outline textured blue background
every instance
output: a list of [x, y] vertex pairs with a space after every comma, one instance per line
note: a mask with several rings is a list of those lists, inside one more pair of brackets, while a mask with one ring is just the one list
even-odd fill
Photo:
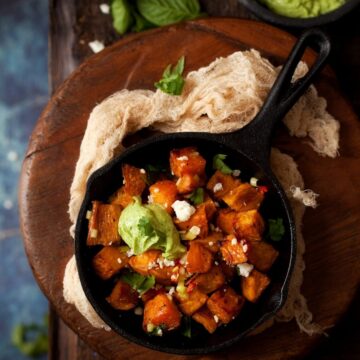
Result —
[[48, 98], [47, 67], [47, 39], [48, 25], [47, 0], [16, 0], [8, 1], [0, 0], [0, 360], [7, 360], [27, 359], [10, 345], [10, 335], [12, 327], [19, 322], [41, 322], [44, 314], [48, 312], [46, 300], [36, 285], [25, 255], [19, 230], [17, 195], [18, 176], [30, 133], [41, 110], [44, 106]]

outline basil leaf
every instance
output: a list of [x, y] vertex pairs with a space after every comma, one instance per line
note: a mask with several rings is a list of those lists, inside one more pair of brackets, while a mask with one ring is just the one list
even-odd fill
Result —
[[225, 160], [227, 156], [228, 155], [222, 154], [218, 154], [213, 157], [213, 169], [219, 170], [220, 171], [225, 174], [229, 175], [232, 174], [233, 170], [230, 167], [225, 164], [223, 160]]
[[198, 188], [193, 192], [191, 193], [189, 199], [196, 205], [197, 205], [201, 204], [204, 200], [204, 189], [202, 188]]
[[269, 236], [271, 240], [276, 241], [280, 241], [285, 233], [285, 229], [283, 224], [283, 220], [282, 218], [279, 218], [275, 219], [270, 219], [268, 220], [269, 230], [268, 236]]
[[141, 15], [150, 22], [158, 26], [162, 26], [171, 24], [179, 22], [185, 20], [190, 20], [199, 17], [200, 13], [200, 6], [198, 0], [137, 0], [136, 4]]
[[171, 65], [168, 65], [164, 71], [162, 77], [159, 81], [154, 84], [155, 87], [159, 89], [165, 93], [172, 95], [181, 95], [185, 82], [184, 78], [182, 77], [183, 69], [184, 71], [185, 59], [183, 55], [178, 61], [177, 65], [176, 65], [173, 70]]
[[126, 0], [113, 0], [111, 4], [111, 13], [113, 20], [113, 25], [116, 31], [122, 35], [126, 33], [130, 27], [134, 20], [132, 14], [130, 6], [128, 1]]
[[134, 6], [132, 9], [132, 14], [135, 20], [135, 23], [133, 27], [132, 26], [132, 31], [139, 32], [155, 27], [155, 25], [151, 23], [147, 20], [135, 10]]
[[128, 273], [124, 273], [121, 277], [121, 280], [127, 283], [134, 289], [138, 291], [140, 295], [144, 294], [145, 292], [154, 287], [155, 283], [155, 277], [153, 276], [144, 276], [140, 274], [132, 272], [126, 272]]

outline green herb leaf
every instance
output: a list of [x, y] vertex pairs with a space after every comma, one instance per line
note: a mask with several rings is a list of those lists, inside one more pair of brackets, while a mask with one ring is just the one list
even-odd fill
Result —
[[204, 189], [202, 188], [198, 188], [190, 194], [189, 199], [189, 200], [193, 202], [194, 205], [198, 205], [202, 203], [204, 200]]
[[155, 25], [151, 23], [141, 15], [135, 10], [135, 7], [132, 7], [132, 14], [135, 20], [135, 23], [133, 27], [132, 26], [132, 31], [139, 32], [149, 29], [154, 28], [155, 26]]
[[214, 169], [218, 170], [227, 175], [232, 174], [233, 170], [230, 167], [225, 164], [223, 160], [225, 160], [227, 156], [228, 155], [222, 154], [216, 154], [213, 158], [213, 169]]
[[184, 316], [183, 324], [182, 335], [183, 335], [188, 338], [191, 338], [192, 336], [191, 322], [191, 318], [187, 316], [185, 318]]
[[181, 95], [185, 82], [184, 78], [182, 77], [183, 69], [184, 71], [185, 59], [183, 55], [178, 61], [177, 65], [176, 65], [173, 70], [171, 65], [167, 66], [163, 73], [162, 79], [155, 83], [154, 86], [159, 89], [165, 93], [172, 95]]
[[121, 277], [121, 281], [122, 280], [127, 283], [134, 289], [138, 291], [140, 295], [144, 294], [145, 292], [154, 287], [155, 283], [155, 277], [153, 276], [144, 276], [137, 273], [131, 272], [126, 272], [128, 273], [124, 273]]
[[137, 0], [137, 6], [139, 11], [142, 16], [150, 22], [158, 26], [162, 26], [171, 24], [179, 22], [185, 20], [190, 20], [199, 17], [200, 13], [200, 6], [198, 0]]
[[137, 225], [142, 234], [149, 237], [154, 233], [154, 229], [149, 219], [145, 217], [141, 217]]
[[113, 20], [113, 25], [116, 31], [122, 35], [126, 33], [129, 29], [134, 20], [129, 2], [126, 0], [113, 0], [111, 3], [111, 13]]
[[268, 236], [269, 236], [271, 240], [276, 241], [280, 241], [285, 233], [285, 229], [283, 224], [283, 220], [282, 218], [279, 218], [275, 219], [270, 219], [268, 220], [269, 230]]

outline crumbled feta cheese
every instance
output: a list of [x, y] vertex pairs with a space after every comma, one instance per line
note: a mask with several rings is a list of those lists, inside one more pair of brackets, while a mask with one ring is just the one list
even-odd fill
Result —
[[135, 315], [139, 315], [139, 316], [143, 314], [143, 309], [140, 307], [136, 307], [134, 310]]
[[164, 264], [164, 260], [160, 258], [158, 258], [156, 262], [157, 262], [161, 270], [162, 268], [163, 270]]
[[134, 253], [133, 249], [131, 249], [126, 252], [127, 257], [130, 257], [134, 255]]
[[103, 3], [99, 5], [99, 7], [102, 13], [105, 14], [109, 14], [110, 12], [110, 6], [108, 4], [104, 3]]
[[218, 265], [220, 264], [216, 261], [214, 262], [217, 267]]
[[142, 174], [146, 174], [146, 173], [145, 169], [140, 169], [140, 173]]
[[113, 242], [111, 240], [109, 243], [110, 247], [111, 246]]
[[252, 177], [250, 180], [250, 184], [254, 187], [257, 187], [258, 179], [256, 177]]
[[237, 243], [237, 239], [234, 237], [231, 241], [231, 245], [236, 245]]
[[233, 169], [232, 175], [235, 177], [239, 177], [241, 173], [241, 171], [237, 169], [235, 169], [234, 171]]
[[176, 200], [171, 206], [174, 210], [177, 218], [182, 222], [187, 221], [195, 211], [195, 208], [187, 202], [185, 201]]
[[150, 195], [148, 195], [148, 204], [152, 204], [153, 202], [153, 197]]
[[176, 282], [178, 279], [178, 275], [176, 274], [172, 274], [171, 277], [171, 281], [172, 281]]
[[187, 161], [188, 159], [188, 157], [186, 156], [180, 156], [182, 157], [178, 157], [177, 160], [182, 161]]
[[97, 238], [98, 232], [98, 230], [96, 229], [91, 229], [90, 233], [90, 237], [93, 238]]
[[200, 234], [201, 231], [199, 227], [197, 226], [192, 226], [189, 230], [192, 234], [196, 236]]
[[209, 244], [209, 246], [213, 246], [214, 245], [213, 241], [211, 241], [207, 244]]
[[154, 189], [153, 187], [153, 192], [156, 193], [158, 193], [160, 191], [159, 188], [155, 187]]
[[214, 315], [213, 317], [215, 322], [218, 323], [219, 321], [219, 319], [217, 315]]
[[151, 323], [148, 323], [146, 327], [147, 332], [149, 332], [149, 333], [153, 331], [155, 329], [155, 325]]
[[248, 250], [248, 245], [245, 243], [243, 243], [242, 248], [245, 254]]
[[93, 41], [88, 43], [89, 46], [94, 53], [97, 53], [103, 50], [105, 47], [104, 43], [100, 41], [96, 40]]
[[170, 294], [168, 295], [173, 295], [175, 292], [175, 287], [172, 287], [170, 288], [168, 293]]
[[220, 207], [220, 204], [219, 203], [215, 201], [214, 203], [216, 207]]
[[123, 180], [123, 185], [127, 184], [126, 183], [125, 177]]
[[187, 258], [186, 254], [179, 260], [181, 261], [179, 261], [181, 265], [184, 265], [186, 262]]
[[120, 265], [122, 262], [121, 258], [117, 258], [117, 261]]
[[254, 267], [252, 264], [246, 263], [241, 263], [243, 264], [238, 264], [237, 267], [238, 273], [240, 276], [247, 277], [249, 276]]
[[163, 332], [161, 328], [158, 328], [157, 333], [158, 336], [162, 336], [163, 334]]
[[7, 159], [12, 162], [16, 162], [14, 161], [18, 160], [18, 154], [14, 151], [12, 150], [8, 152], [7, 155]]
[[165, 259], [163, 260], [163, 264], [167, 267], [175, 266], [175, 262], [173, 260], [169, 260]]
[[152, 261], [148, 263], [148, 268], [149, 270], [152, 269], [157, 266], [155, 261]]
[[213, 188], [213, 192], [215, 193], [219, 191], [223, 190], [223, 186], [222, 183], [216, 183]]

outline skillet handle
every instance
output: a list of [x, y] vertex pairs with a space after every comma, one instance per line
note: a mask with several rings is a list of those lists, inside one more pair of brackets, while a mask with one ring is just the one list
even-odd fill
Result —
[[[274, 127], [286, 114], [301, 96], [308, 89], [314, 78], [320, 71], [329, 55], [331, 48], [330, 41], [325, 33], [318, 29], [310, 29], [302, 34], [298, 41], [292, 50], [285, 64], [279, 74], [270, 92], [261, 109], [254, 120], [248, 126], [224, 137], [228, 139], [237, 147], [241, 146], [245, 153], [262, 164], [266, 165], [270, 154], [270, 142]], [[308, 45], [317, 45], [319, 51], [315, 62], [304, 76], [295, 82], [290, 83], [296, 68], [300, 61]]]

